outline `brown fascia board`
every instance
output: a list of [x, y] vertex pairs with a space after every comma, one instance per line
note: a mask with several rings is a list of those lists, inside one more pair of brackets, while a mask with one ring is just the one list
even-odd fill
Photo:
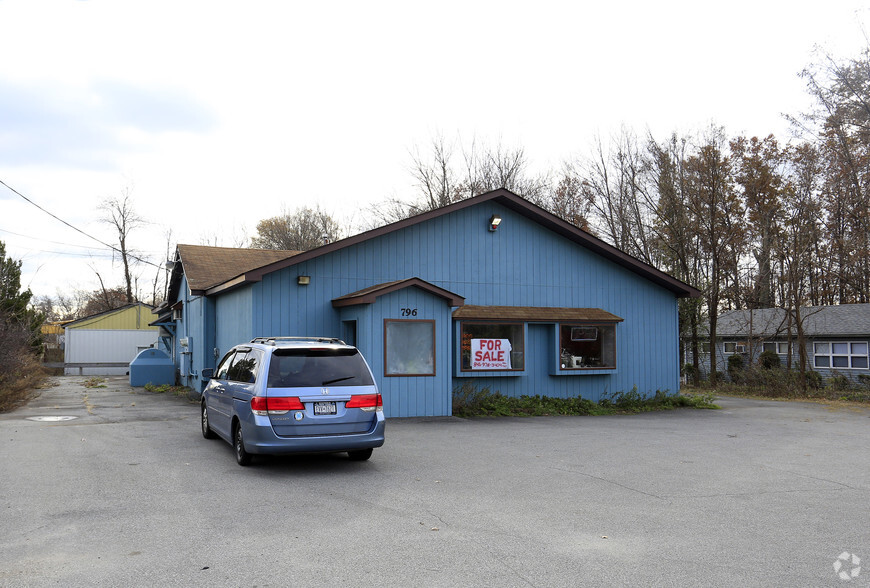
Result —
[[485, 306], [473, 305], [467, 305], [454, 311], [452, 316], [457, 319], [480, 320], [511, 320], [529, 322], [577, 321], [598, 323], [623, 322], [623, 318], [598, 308], [544, 307]]
[[605, 258], [642, 276], [674, 293], [679, 297], [700, 298], [701, 291], [625, 253], [549, 212], [505, 189], [499, 189], [421, 214], [304, 252], [289, 258], [249, 271], [235, 279], [215, 286], [205, 291], [207, 296], [233, 289], [247, 283], [258, 282], [266, 274], [295, 265], [326, 254], [454, 212], [492, 200], [539, 223], [560, 235], [591, 250]]
[[336, 308], [361, 304], [373, 304], [378, 297], [395, 291], [414, 286], [432, 294], [448, 300], [451, 307], [460, 307], [464, 305], [464, 298], [456, 294], [434, 285], [416, 277], [373, 286], [332, 300], [332, 306]]

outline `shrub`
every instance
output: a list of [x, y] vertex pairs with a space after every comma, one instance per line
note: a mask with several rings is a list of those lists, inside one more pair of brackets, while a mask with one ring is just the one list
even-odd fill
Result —
[[830, 376], [827, 381], [827, 386], [835, 391], [844, 391], [849, 390], [852, 386], [852, 382], [848, 377], [838, 373], [834, 373], [834, 375]]
[[658, 391], [652, 398], [641, 395], [635, 386], [631, 391], [603, 395], [598, 404], [583, 398], [555, 398], [537, 395], [533, 396], [524, 395], [517, 397], [504, 396], [498, 392], [491, 393], [488, 388], [478, 389], [473, 382], [467, 382], [454, 389], [453, 415], [461, 417], [502, 416], [592, 415], [599, 414], [632, 413], [685, 407], [704, 408], [717, 408], [712, 402], [712, 395], [696, 395], [686, 396]]
[[762, 368], [767, 369], [772, 369], [781, 367], [780, 357], [773, 351], [769, 350], [767, 351], [763, 351], [759, 356], [759, 364]]
[[38, 361], [32, 345], [32, 336], [27, 326], [10, 318], [8, 314], [0, 310], [0, 412], [8, 411], [21, 405], [35, 395], [36, 389], [44, 380], [46, 375]]
[[821, 374], [813, 370], [808, 370], [806, 373], [806, 377], [807, 387], [817, 390], [821, 389], [823, 386], [823, 380]]
[[697, 382], [699, 377], [699, 371], [692, 363], [687, 363], [682, 365], [682, 375], [684, 375], [689, 383], [693, 384]]
[[728, 357], [728, 373], [731, 380], [737, 382], [740, 378], [740, 374], [744, 368], [744, 361], [742, 356], [738, 354], [733, 354]]

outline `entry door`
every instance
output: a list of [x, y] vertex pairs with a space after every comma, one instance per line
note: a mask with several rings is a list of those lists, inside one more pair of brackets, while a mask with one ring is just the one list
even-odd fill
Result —
[[356, 341], [357, 339], [357, 320], [347, 320], [342, 322], [343, 329], [342, 338], [346, 343], [353, 346], [357, 345]]

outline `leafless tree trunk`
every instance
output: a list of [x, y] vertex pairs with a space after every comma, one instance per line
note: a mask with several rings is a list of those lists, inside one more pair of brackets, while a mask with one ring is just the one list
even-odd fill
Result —
[[119, 247], [114, 251], [120, 255], [123, 268], [124, 280], [126, 289], [127, 303], [133, 302], [137, 299], [134, 294], [131, 266], [137, 259], [130, 250], [128, 246], [128, 240], [131, 232], [146, 222], [134, 211], [134, 204], [131, 195], [132, 190], [128, 187], [123, 189], [120, 196], [109, 198], [103, 201], [99, 208], [106, 215], [101, 221], [112, 226], [117, 232]]

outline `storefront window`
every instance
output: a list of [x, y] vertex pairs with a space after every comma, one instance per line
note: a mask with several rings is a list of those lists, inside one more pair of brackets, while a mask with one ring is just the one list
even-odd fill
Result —
[[385, 322], [385, 376], [435, 376], [435, 322], [428, 320], [414, 321], [389, 320]]
[[461, 326], [461, 371], [504, 371], [508, 370], [517, 371], [524, 370], [524, 327], [522, 323], [485, 323], [463, 322]]
[[616, 348], [615, 344], [616, 332], [616, 324], [560, 324], [560, 369], [610, 369], [616, 367]]

